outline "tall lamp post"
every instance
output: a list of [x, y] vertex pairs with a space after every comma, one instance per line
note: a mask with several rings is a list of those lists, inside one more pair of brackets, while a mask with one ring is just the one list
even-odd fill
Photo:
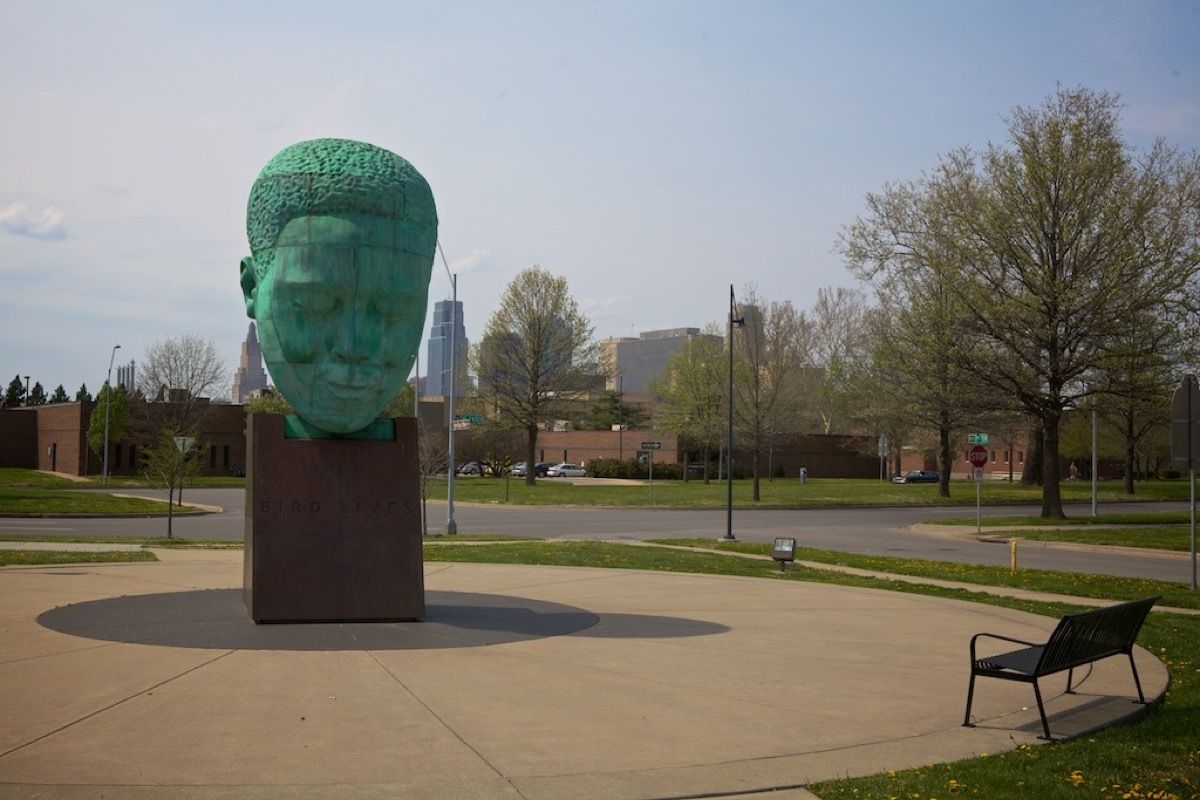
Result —
[[744, 317], [734, 318], [735, 302], [733, 285], [730, 285], [730, 306], [728, 320], [728, 400], [727, 407], [728, 415], [726, 461], [727, 529], [724, 537], [727, 541], [736, 539], [732, 532], [732, 491], [733, 441], [733, 386], [734, 364], [734, 348], [733, 331], [734, 327], [743, 327], [745, 323]]
[[105, 384], [105, 426], [103, 452], [102, 473], [102, 484], [107, 486], [108, 482], [108, 469], [109, 435], [111, 396], [112, 391], [110, 386], [112, 366], [115, 359], [115, 351], [120, 348], [119, 344], [113, 346]]
[[450, 319], [451, 327], [450, 345], [451, 357], [451, 370], [449, 384], [448, 414], [449, 418], [448, 447], [448, 487], [446, 535], [456, 535], [457, 525], [454, 516], [454, 494], [456, 469], [455, 452], [455, 429], [454, 425], [457, 363], [457, 343], [456, 339], [457, 317], [457, 276], [450, 271], [439, 241], [437, 247], [452, 286], [452, 302]]

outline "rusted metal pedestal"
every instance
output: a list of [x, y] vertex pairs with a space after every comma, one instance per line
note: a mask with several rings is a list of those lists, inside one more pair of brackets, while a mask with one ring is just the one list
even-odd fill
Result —
[[254, 413], [248, 417], [247, 485], [244, 566], [244, 602], [255, 623], [421, 620], [425, 612], [416, 420], [394, 419], [395, 440], [285, 439], [283, 416]]

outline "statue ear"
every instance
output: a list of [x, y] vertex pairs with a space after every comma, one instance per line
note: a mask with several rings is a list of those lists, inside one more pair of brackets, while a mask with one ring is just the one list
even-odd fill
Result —
[[252, 319], [256, 318], [255, 309], [255, 302], [257, 291], [257, 283], [252, 256], [247, 256], [240, 261], [240, 284], [242, 288], [245, 301], [246, 313]]

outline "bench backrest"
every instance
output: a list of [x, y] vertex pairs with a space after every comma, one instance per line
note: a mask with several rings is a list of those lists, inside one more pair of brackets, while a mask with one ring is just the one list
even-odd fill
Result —
[[1109, 656], [1131, 652], [1139, 632], [1152, 607], [1161, 595], [1084, 612], [1064, 616], [1046, 643], [1036, 672], [1043, 675], [1074, 667]]

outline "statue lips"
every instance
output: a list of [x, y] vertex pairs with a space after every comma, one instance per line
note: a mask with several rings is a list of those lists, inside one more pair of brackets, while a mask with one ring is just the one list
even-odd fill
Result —
[[323, 368], [318, 376], [319, 383], [323, 385], [336, 397], [341, 400], [359, 400], [379, 389], [381, 371], [378, 367], [367, 365], [366, 366], [350, 367], [339, 366]]

